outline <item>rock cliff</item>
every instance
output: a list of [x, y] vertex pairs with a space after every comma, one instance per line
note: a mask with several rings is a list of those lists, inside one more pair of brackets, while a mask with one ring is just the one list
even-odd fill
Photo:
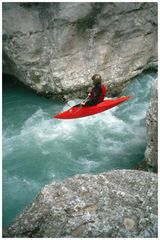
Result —
[[145, 160], [148, 166], [157, 172], [158, 170], [158, 83], [159, 82], [155, 81], [153, 86], [151, 99], [149, 109], [147, 115], [147, 147], [145, 153]]
[[59, 94], [65, 98], [66, 94], [73, 93], [75, 90], [80, 97], [80, 89], [90, 86], [90, 78], [95, 73], [101, 74], [112, 95], [118, 93], [126, 86], [126, 82], [137, 74], [141, 73], [144, 69], [157, 66], [157, 3], [82, 3], [3, 3], [3, 72], [14, 75], [21, 81], [31, 88], [42, 94], [54, 95]]
[[157, 223], [158, 219], [157, 214], [157, 174], [140, 171], [126, 170], [116, 170], [111, 172], [97, 175], [79, 175], [69, 179], [62, 183], [54, 182], [49, 185], [45, 186], [30, 206], [24, 210], [22, 214], [19, 215], [15, 221], [4, 233], [4, 237], [48, 237], [106, 237], [118, 238], [139, 237], [139, 238], [146, 237], [157, 237]]

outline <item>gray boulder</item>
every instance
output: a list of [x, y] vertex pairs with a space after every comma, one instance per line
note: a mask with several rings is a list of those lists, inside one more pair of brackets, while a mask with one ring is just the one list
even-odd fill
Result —
[[17, 217], [12, 225], [3, 233], [4, 237], [15, 237], [13, 238], [24, 237], [58, 238], [61, 237], [102, 237], [106, 238], [110, 237], [114, 238], [145, 237], [149, 238], [152, 237], [157, 238], [157, 223], [158, 219], [157, 214], [157, 174], [132, 170], [116, 170], [110, 172], [97, 175], [78, 175], [63, 182], [53, 182], [43, 188], [31, 205], [27, 208]]
[[119, 93], [126, 85], [128, 80], [140, 73], [145, 69], [152, 67], [157, 67], [157, 3], [82, 3], [78, 2], [68, 3], [9, 3], [3, 3], [3, 73], [14, 75], [21, 81], [31, 88], [42, 94], [61, 95], [65, 98], [68, 95], [76, 91], [79, 97], [81, 94], [81, 89], [87, 88], [91, 85], [90, 78], [95, 73], [101, 73], [105, 83], [109, 88], [112, 95]]

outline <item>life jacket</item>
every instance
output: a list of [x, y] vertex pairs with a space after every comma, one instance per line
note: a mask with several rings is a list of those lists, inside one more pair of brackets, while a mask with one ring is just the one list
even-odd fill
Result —
[[98, 99], [99, 102], [102, 102], [104, 100], [106, 93], [106, 87], [103, 85], [101, 85], [101, 90], [102, 92]]
[[[106, 94], [106, 87], [103, 85], [101, 85], [101, 94], [98, 98], [98, 101], [99, 103], [103, 101]], [[95, 98], [95, 94], [94, 87], [90, 93], [89, 99], [92, 100]]]

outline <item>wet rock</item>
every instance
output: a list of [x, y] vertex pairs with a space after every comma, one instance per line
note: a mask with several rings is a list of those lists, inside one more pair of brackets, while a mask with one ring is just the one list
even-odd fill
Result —
[[13, 74], [28, 86], [38, 92], [44, 94], [48, 93], [51, 94], [65, 95], [75, 93], [79, 96], [83, 95], [79, 89], [86, 88], [91, 85], [91, 76], [96, 73], [100, 73], [109, 89], [108, 94], [115, 95], [120, 92], [126, 85], [129, 79], [141, 73], [144, 69], [157, 67], [157, 3], [79, 3], [60, 3], [3, 3], [3, 73]]
[[78, 175], [63, 182], [54, 182], [44, 187], [30, 206], [23, 211], [15, 220], [13, 224], [9, 226], [9, 228], [3, 232], [4, 237], [39, 237], [43, 238], [64, 237], [110, 237], [114, 238], [143, 237], [157, 237], [157, 223], [158, 219], [157, 214], [157, 174], [140, 171], [130, 170], [116, 170], [110, 172], [97, 175]]

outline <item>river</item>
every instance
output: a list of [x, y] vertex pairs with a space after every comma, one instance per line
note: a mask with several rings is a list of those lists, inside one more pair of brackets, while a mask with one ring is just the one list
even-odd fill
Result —
[[[115, 169], [133, 169], [140, 161], [144, 159], [144, 153], [146, 146], [146, 112], [148, 108], [152, 83], [157, 77], [156, 73], [151, 72], [142, 74], [134, 79], [122, 93], [121, 95], [133, 95], [132, 99], [114, 108], [107, 111], [90, 117], [73, 120], [63, 120], [53, 119], [52, 116], [60, 111], [67, 108], [67, 104], [62, 103], [37, 95], [27, 88], [21, 85], [5, 79], [3, 86], [3, 149], [3, 226], [7, 226], [22, 209], [29, 204], [44, 185], [49, 183], [54, 180], [63, 180], [76, 174], [88, 173], [94, 174]], [[79, 100], [69, 102], [73, 105]]]

